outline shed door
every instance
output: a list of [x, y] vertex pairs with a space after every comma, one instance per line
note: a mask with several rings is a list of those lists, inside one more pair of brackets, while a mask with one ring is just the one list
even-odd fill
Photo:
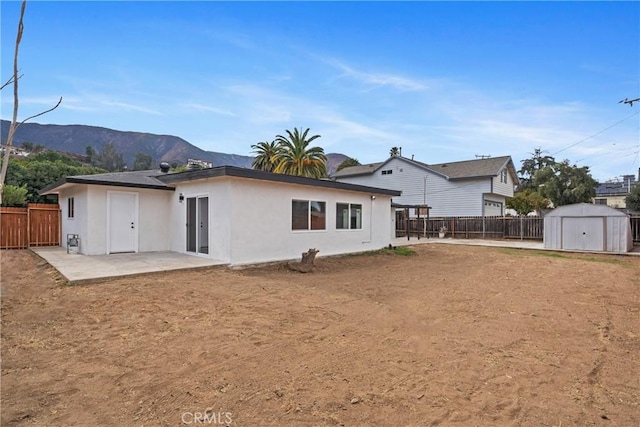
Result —
[[604, 218], [600, 217], [586, 217], [576, 218], [566, 217], [562, 219], [562, 249], [594, 251], [601, 251], [605, 250], [604, 239]]
[[137, 235], [138, 197], [137, 193], [117, 192], [108, 192], [108, 237], [109, 253], [137, 252]]

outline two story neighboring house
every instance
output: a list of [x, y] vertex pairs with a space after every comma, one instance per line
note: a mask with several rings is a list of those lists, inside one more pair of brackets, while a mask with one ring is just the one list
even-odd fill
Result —
[[506, 156], [436, 164], [427, 164], [399, 156], [393, 156], [383, 162], [345, 168], [335, 173], [332, 178], [341, 182], [371, 186], [402, 191], [401, 197], [393, 197], [393, 203], [399, 205], [427, 205], [431, 208], [430, 213], [431, 217], [450, 216], [504, 216], [506, 199], [513, 196], [514, 188], [518, 181], [514, 165], [510, 156]]
[[[606, 205], [613, 208], [618, 208], [622, 209], [626, 208], [626, 197], [635, 185], [640, 185], [639, 181], [636, 181], [636, 177], [633, 175], [623, 175], [623, 179], [622, 182], [610, 182], [600, 183], [596, 188], [596, 196], [593, 200], [594, 204]], [[639, 179], [640, 181], [640, 170], [639, 172]]]

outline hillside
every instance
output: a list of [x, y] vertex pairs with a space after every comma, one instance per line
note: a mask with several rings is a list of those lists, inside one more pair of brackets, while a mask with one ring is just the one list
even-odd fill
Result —
[[[148, 133], [121, 131], [98, 127], [81, 125], [52, 125], [32, 123], [26, 123], [19, 128], [14, 138], [14, 145], [18, 146], [25, 142], [40, 144], [50, 149], [72, 153], [85, 154], [87, 146], [92, 146], [95, 150], [100, 151], [106, 143], [111, 142], [123, 156], [127, 165], [132, 166], [137, 153], [143, 153], [151, 155], [156, 163], [162, 161], [185, 163], [190, 158], [206, 160], [211, 162], [215, 165], [230, 165], [244, 167], [250, 167], [252, 158], [248, 156], [213, 152], [203, 150], [176, 136], [164, 135], [157, 135]], [[3, 143], [8, 133], [9, 122], [2, 119], [1, 130]]]
[[[163, 161], [185, 164], [189, 158], [210, 161], [215, 166], [227, 165], [250, 168], [254, 157], [241, 155], [207, 151], [201, 149], [183, 139], [176, 136], [114, 130], [100, 127], [80, 125], [57, 125], [30, 123], [26, 123], [19, 128], [14, 138], [14, 145], [19, 146], [24, 142], [30, 142], [34, 144], [40, 144], [50, 149], [70, 153], [85, 154], [87, 146], [91, 146], [99, 152], [107, 142], [113, 143], [117, 150], [122, 153], [124, 159], [128, 166], [132, 166], [137, 153], [143, 153], [151, 155], [156, 163]], [[327, 168], [330, 174], [347, 156], [342, 154], [330, 153], [327, 156]], [[8, 132], [10, 121], [1, 120], [0, 134], [4, 144]]]

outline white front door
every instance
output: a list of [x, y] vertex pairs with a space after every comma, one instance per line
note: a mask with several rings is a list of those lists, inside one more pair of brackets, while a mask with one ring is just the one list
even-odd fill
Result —
[[138, 194], [126, 192], [109, 191], [107, 204], [108, 212], [107, 220], [108, 224], [107, 231], [107, 235], [108, 253], [138, 252]]

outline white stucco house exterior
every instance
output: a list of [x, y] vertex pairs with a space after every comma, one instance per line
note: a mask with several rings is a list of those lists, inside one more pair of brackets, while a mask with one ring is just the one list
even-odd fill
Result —
[[399, 191], [333, 181], [313, 179], [227, 166], [176, 173], [158, 170], [71, 176], [42, 190], [40, 194], [57, 194], [62, 212], [62, 242], [66, 245], [66, 235], [77, 235], [80, 240], [79, 252], [88, 255], [134, 252], [170, 251], [211, 258], [234, 265], [296, 259], [309, 248], [318, 248], [322, 256], [379, 249], [390, 244], [392, 221], [391, 199], [400, 195]]
[[427, 164], [400, 156], [392, 156], [384, 162], [348, 167], [336, 172], [332, 178], [339, 182], [384, 188], [401, 191], [402, 196], [392, 198], [395, 205], [429, 205], [431, 217], [466, 216], [500, 216], [505, 214], [505, 206], [506, 198], [513, 197], [515, 185], [519, 182], [511, 156], [495, 157], [437, 164]]

